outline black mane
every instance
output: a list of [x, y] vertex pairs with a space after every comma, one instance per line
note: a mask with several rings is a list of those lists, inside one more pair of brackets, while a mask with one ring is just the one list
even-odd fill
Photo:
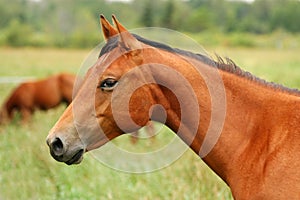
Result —
[[[224, 59], [216, 54], [217, 60], [213, 59], [201, 54], [192, 53], [192, 52], [176, 48], [173, 48], [165, 44], [154, 41], [149, 40], [135, 34], [132, 34], [137, 40], [141, 42], [150, 46], [170, 52], [193, 58], [210, 66], [215, 67], [219, 69], [236, 75], [242, 77], [252, 80], [261, 84], [281, 91], [290, 93], [300, 95], [300, 91], [297, 89], [291, 89], [279, 84], [272, 82], [268, 82], [251, 74], [251, 73], [243, 70], [239, 67], [229, 58]], [[108, 40], [106, 44], [101, 50], [99, 56], [100, 58], [104, 54], [109, 52], [118, 46], [118, 37], [113, 37]]]

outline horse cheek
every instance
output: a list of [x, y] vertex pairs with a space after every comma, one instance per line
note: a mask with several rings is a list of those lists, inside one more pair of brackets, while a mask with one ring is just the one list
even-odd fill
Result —
[[129, 103], [129, 106], [131, 117], [136, 124], [142, 127], [146, 125], [148, 122], [150, 117], [149, 114], [150, 109], [152, 105], [148, 94], [145, 90], [141, 89], [138, 89], [132, 96]]

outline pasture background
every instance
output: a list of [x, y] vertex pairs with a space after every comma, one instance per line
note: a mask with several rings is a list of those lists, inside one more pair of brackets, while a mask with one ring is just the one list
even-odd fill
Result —
[[[177, 0], [133, 0], [126, 3], [106, 0], [9, 0], [0, 0], [0, 78], [6, 76], [25, 76], [41, 78], [60, 72], [77, 73], [81, 64], [91, 49], [101, 41], [98, 21], [100, 12], [110, 19], [111, 14], [115, 13], [122, 23], [129, 29], [150, 26], [169, 28], [188, 34], [199, 43], [209, 48], [209, 52], [230, 57], [236, 64], [262, 78], [296, 88], [300, 88], [300, 19], [300, 2], [292, 0], [257, 0], [250, 4], [244, 1], [210, 0], [191, 0], [187, 1]], [[57, 162], [50, 156], [45, 140], [49, 130], [64, 110], [64, 105], [46, 112], [39, 111], [35, 113], [29, 124], [21, 125], [17, 118], [9, 125], [0, 125], [0, 200], [37, 199], [73, 200], [78, 199], [118, 199], [122, 200], [133, 199], [155, 200], [160, 199], [190, 199], [213, 200], [232, 199], [229, 189], [190, 149], [178, 160], [168, 167], [155, 172], [144, 174], [128, 174], [111, 169], [96, 161], [89, 152], [80, 165], [70, 166]], [[128, 137], [122, 137], [113, 142], [126, 148], [142, 150], [159, 146], [160, 142], [173, 136], [164, 129], [154, 141], [140, 140], [136, 146], [131, 145]], [[0, 104], [8, 96], [16, 84], [0, 83]]]
[[[47, 112], [39, 111], [35, 113], [29, 124], [21, 125], [16, 120], [9, 124], [0, 126], [0, 199], [104, 199], [199, 199], [203, 200], [232, 199], [229, 189], [190, 149], [178, 160], [170, 166], [155, 172], [144, 174], [129, 174], [113, 170], [100, 163], [88, 153], [80, 165], [70, 166], [56, 162], [50, 155], [44, 139], [48, 132], [65, 108], [63, 105]], [[62, 71], [76, 73], [84, 59], [88, 54], [89, 50], [18, 48], [0, 48], [0, 76], [32, 76], [40, 78]], [[300, 49], [254, 49], [218, 47], [208, 50], [231, 58], [241, 67], [265, 79], [283, 84], [290, 87], [300, 88]], [[146, 148], [159, 144], [159, 140], [169, 137], [167, 132], [163, 131], [153, 142], [145, 141], [139, 141], [136, 148]], [[0, 101], [1, 104], [16, 84], [0, 84]], [[128, 137], [120, 137], [117, 142], [132, 148]]]

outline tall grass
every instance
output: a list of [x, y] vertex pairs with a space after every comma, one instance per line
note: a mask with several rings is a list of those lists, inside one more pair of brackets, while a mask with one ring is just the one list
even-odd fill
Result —
[[[55, 109], [44, 112], [40, 111], [36, 112], [28, 125], [21, 125], [17, 120], [7, 125], [0, 126], [0, 199], [146, 199], [201, 199], [205, 200], [226, 199], [232, 199], [229, 189], [190, 149], [178, 160], [168, 167], [155, 172], [143, 174], [130, 174], [111, 169], [98, 162], [91, 154], [87, 154], [81, 165], [69, 166], [57, 162], [50, 157], [45, 141], [48, 132], [63, 111], [63, 105]], [[79, 50], [35, 49], [0, 49], [0, 76], [30, 76], [41, 77], [61, 71], [76, 72], [88, 51]], [[271, 81], [279, 82], [291, 87], [300, 88], [300, 82], [299, 78], [300, 72], [300, 51], [284, 51], [269, 49], [258, 50], [252, 49], [226, 49], [220, 48], [214, 51], [230, 57], [243, 68]], [[8, 84], [0, 84], [0, 102], [2, 103], [11, 90], [16, 85]], [[115, 143], [131, 146], [130, 142], [128, 137], [120, 137]], [[137, 148], [141, 145], [155, 145], [159, 143], [160, 136], [150, 144], [139, 142]]]

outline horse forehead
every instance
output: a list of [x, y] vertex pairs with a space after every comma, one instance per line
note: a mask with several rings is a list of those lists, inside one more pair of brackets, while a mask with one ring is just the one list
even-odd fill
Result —
[[99, 66], [97, 71], [103, 75], [104, 76], [110, 75], [119, 77], [120, 76], [121, 76], [134, 67], [135, 67], [134, 62], [132, 62], [128, 56], [124, 55], [120, 55], [119, 57], [115, 57], [115, 59], [110, 61], [107, 65], [107, 63], [104, 63]]
[[116, 48], [104, 54], [99, 57], [98, 58], [96, 62], [89, 70], [89, 72], [94, 71], [91, 73], [104, 73], [109, 68], [118, 60], [120, 56], [122, 56], [121, 52], [120, 52], [119, 48]]
[[124, 55], [120, 57], [107, 68], [109, 70], [111, 70], [123, 73], [129, 69], [133, 67], [134, 67], [134, 63], [126, 56]]
[[[114, 73], [123, 74], [133, 68], [143, 64], [143, 62], [152, 58], [151, 54], [154, 53], [153, 50], [156, 52], [158, 50], [148, 45], [142, 44], [143, 51], [140, 53], [138, 57], [143, 59], [141, 60], [143, 61], [139, 60], [138, 64], [136, 61], [130, 51], [127, 51], [122, 48], [117, 46], [117, 47], [110, 51], [104, 54], [98, 59], [98, 63], [96, 64], [97, 72], [100, 73], [106, 74], [107, 73]], [[145, 57], [145, 53], [144, 51], [151, 55], [149, 55]]]

